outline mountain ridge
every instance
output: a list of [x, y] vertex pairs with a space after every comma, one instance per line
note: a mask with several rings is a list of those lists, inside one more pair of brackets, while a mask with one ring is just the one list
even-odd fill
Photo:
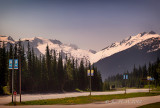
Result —
[[139, 43], [150, 38], [156, 37], [160, 37], [160, 35], [155, 33], [154, 31], [149, 31], [151, 32], [146, 32], [140, 33], [134, 36], [126, 37], [128, 38], [121, 40], [123, 41], [113, 43], [105, 48], [98, 52], [94, 55], [93, 56], [90, 60], [92, 64], [97, 62], [102, 59], [106, 57], [108, 57], [116, 53], [120, 52], [129, 48], [137, 44], [138, 43]]
[[153, 63], [157, 60], [158, 56], [160, 59], [160, 37], [154, 37], [156, 38], [151, 38], [143, 41], [143, 42], [138, 43], [130, 48], [127, 49], [120, 52], [116, 53], [111, 56], [104, 58], [95, 63], [94, 65], [98, 68], [102, 75], [102, 79], [105, 80], [107, 77], [119, 74], [122, 74], [128, 71], [129, 72], [134, 69], [133, 68], [135, 65], [138, 69], [138, 66], [148, 65], [150, 62]]
[[[156, 37], [160, 37], [160, 35], [155, 33], [154, 31], [149, 31], [151, 32], [143, 32], [138, 34], [134, 36], [130, 36], [122, 40], [123, 41], [113, 43], [110, 45], [97, 52], [93, 50], [89, 49], [90, 50], [84, 50], [77, 47], [79, 46], [72, 44], [65, 44], [58, 40], [54, 39], [47, 39], [42, 37], [38, 37], [26, 38], [21, 39], [21, 40], [24, 44], [26, 50], [27, 48], [27, 44], [25, 41], [25, 40], [29, 40], [31, 47], [33, 47], [37, 55], [44, 54], [45, 54], [45, 50], [47, 45], [48, 45], [50, 49], [55, 50], [59, 53], [60, 52], [62, 51], [69, 56], [72, 57], [80, 59], [87, 59], [85, 60], [90, 61], [91, 64], [95, 63], [102, 59], [113, 55], [114, 54], [118, 53], [132, 47], [133, 46], [148, 39]], [[0, 36], [0, 41], [6, 41], [12, 43], [13, 45], [15, 41], [16, 42], [11, 36]]]

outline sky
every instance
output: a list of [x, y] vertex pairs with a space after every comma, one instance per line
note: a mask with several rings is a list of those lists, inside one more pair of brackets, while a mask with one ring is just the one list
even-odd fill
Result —
[[16, 41], [20, 38], [43, 37], [49, 39], [56, 39], [66, 44], [70, 43], [75, 44], [80, 48], [85, 49], [92, 49], [98, 51], [102, 49], [115, 42], [120, 41], [128, 37], [145, 31], [148, 32], [152, 30], [156, 32], [156, 33], [160, 33], [160, 0], [0, 0], [0, 35], [12, 36]]

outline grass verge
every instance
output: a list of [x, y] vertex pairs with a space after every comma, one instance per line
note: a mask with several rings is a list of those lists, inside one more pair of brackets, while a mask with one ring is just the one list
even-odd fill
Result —
[[160, 108], [160, 102], [156, 102], [158, 103], [155, 103], [144, 105], [137, 108]]
[[[54, 99], [38, 100], [29, 101], [21, 102], [22, 103], [17, 102], [16, 105], [54, 105], [58, 104], [65, 105], [82, 104], [92, 103], [94, 102], [103, 101], [115, 99], [121, 99], [130, 98], [137, 97], [152, 96], [160, 95], [160, 93], [156, 93], [157, 92], [153, 93], [136, 93], [122, 94], [106, 95], [102, 95], [86, 96], [73, 97], [65, 98]], [[10, 105], [14, 105], [11, 103], [7, 104]]]
[[158, 87], [153, 89], [152, 91], [157, 91], [158, 92], [159, 91], [160, 93], [160, 87], [158, 85]]

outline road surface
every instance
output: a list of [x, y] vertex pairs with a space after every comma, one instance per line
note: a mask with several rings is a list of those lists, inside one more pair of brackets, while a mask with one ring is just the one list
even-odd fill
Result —
[[[70, 97], [85, 96], [89, 95], [89, 92], [72, 92], [70, 93], [60, 93], [44, 94], [25, 94], [23, 95], [22, 93], [22, 101], [38, 100], [47, 99], [52, 99], [61, 98]], [[92, 92], [92, 95], [103, 95], [118, 94], [122, 94], [125, 92], [123, 91], [111, 91], [107, 92]], [[0, 105], [3, 105], [11, 102], [12, 98], [11, 100], [11, 96], [0, 96]], [[148, 89], [127, 89], [127, 93], [143, 92], [148, 92]], [[16, 100], [19, 101], [19, 97], [17, 94]]]

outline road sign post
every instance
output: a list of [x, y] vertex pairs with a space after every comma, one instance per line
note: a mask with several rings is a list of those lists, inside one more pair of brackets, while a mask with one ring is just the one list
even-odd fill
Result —
[[18, 69], [18, 59], [14, 59], [14, 57], [13, 55], [13, 59], [9, 59], [9, 69], [12, 69], [12, 104], [13, 102], [13, 97], [14, 91], [13, 93], [14, 89], [14, 69]]
[[153, 81], [155, 79], [150, 76], [147, 76], [147, 78], [149, 85], [149, 94], [150, 92], [150, 81]]
[[87, 73], [90, 78], [90, 97], [91, 95], [91, 90], [92, 92], [91, 87], [91, 76], [95, 75], [94, 74], [94, 70], [88, 70], [88, 72]]
[[[12, 69], [12, 103], [13, 103], [13, 88], [15, 87], [13, 85], [14, 84], [14, 67], [13, 66], [15, 66], [13, 65], [14, 63], [13, 63], [14, 58], [13, 59], [9, 59], [9, 69]], [[14, 56], [13, 56], [14, 57]]]
[[13, 97], [14, 85], [14, 56], [13, 54], [13, 58], [12, 71], [12, 104], [13, 102]]
[[126, 79], [128, 79], [128, 75], [123, 75], [123, 79], [125, 80], [125, 95], [126, 93]]

